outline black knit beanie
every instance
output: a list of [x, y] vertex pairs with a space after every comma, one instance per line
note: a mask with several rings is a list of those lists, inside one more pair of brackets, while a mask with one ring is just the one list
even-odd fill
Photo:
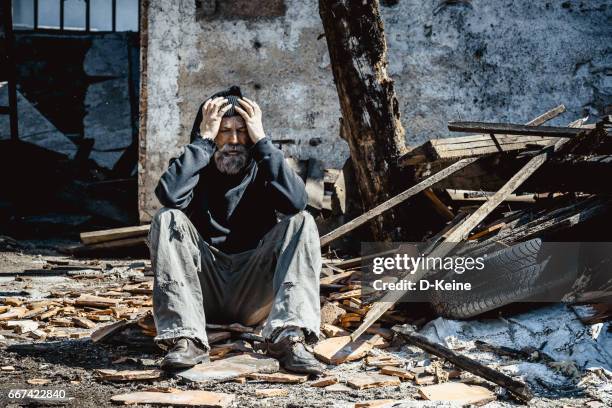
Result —
[[203, 119], [202, 108], [205, 102], [211, 99], [218, 97], [225, 97], [228, 101], [231, 106], [231, 108], [226, 111], [223, 116], [224, 117], [238, 116], [239, 115], [235, 108], [236, 106], [240, 106], [238, 102], [238, 99], [243, 97], [240, 87], [234, 85], [227, 89], [214, 94], [208, 98], [199, 106], [197, 114], [192, 128], [191, 135], [191, 143], [199, 136], [199, 131], [200, 125]]

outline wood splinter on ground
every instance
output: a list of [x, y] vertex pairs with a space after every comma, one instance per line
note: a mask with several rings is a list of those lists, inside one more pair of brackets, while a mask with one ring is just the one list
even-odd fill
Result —
[[289, 393], [287, 389], [278, 388], [276, 389], [260, 389], [256, 390], [255, 395], [259, 398], [285, 397], [288, 396]]
[[214, 392], [195, 390], [189, 390], [187, 391], [159, 392], [151, 392], [147, 391], [122, 394], [111, 397], [111, 401], [117, 403], [121, 403], [125, 405], [143, 404], [162, 405], [191, 406], [208, 407], [223, 408], [231, 406], [235, 398], [233, 394], [218, 393]]
[[462, 404], [471, 404], [480, 405], [495, 400], [496, 396], [493, 392], [481, 386], [469, 385], [463, 383], [451, 382], [433, 385], [419, 388], [418, 391], [422, 398], [432, 401], [450, 401]]

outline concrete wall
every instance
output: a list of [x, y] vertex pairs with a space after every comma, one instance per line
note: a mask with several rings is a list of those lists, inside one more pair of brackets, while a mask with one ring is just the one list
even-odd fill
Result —
[[[450, 120], [486, 120], [524, 122], [559, 103], [565, 103], [570, 113], [552, 123], [567, 123], [588, 108], [598, 114], [611, 103], [612, 81], [611, 27], [608, 23], [612, 13], [612, 1], [465, 0], [456, 2], [433, 0], [381, 0], [389, 51], [390, 74], [395, 80], [408, 144], [417, 145], [431, 138], [447, 136], [446, 123]], [[245, 8], [242, 0], [228, 0], [215, 10], [215, 0], [151, 0], [148, 12], [147, 79], [147, 102], [145, 140], [141, 140], [141, 158], [139, 171], [141, 220], [147, 221], [159, 205], [152, 192], [169, 159], [178, 154], [186, 142], [199, 103], [210, 94], [232, 84], [240, 84], [247, 95], [258, 101], [264, 110], [264, 127], [273, 139], [295, 139], [295, 145], [283, 145], [286, 154], [302, 158], [317, 156], [329, 167], [339, 168], [348, 156], [347, 146], [338, 136], [339, 107], [316, 0], [261, 0], [258, 8]], [[311, 143], [312, 138], [322, 138], [322, 144]]]

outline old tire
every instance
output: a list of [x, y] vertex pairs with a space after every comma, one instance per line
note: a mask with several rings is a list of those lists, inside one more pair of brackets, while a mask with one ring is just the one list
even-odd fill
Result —
[[[552, 262], [549, 256], [543, 253], [541, 239], [533, 239], [498, 251], [490, 255], [485, 262], [485, 268], [471, 275], [465, 274], [451, 277], [458, 282], [472, 282], [472, 291], [433, 291], [430, 296], [430, 302], [435, 312], [444, 317], [464, 320], [515, 302], [525, 301], [546, 293], [554, 293], [565, 287], [575, 279], [575, 273], [562, 273], [571, 271], [558, 271], [559, 262]], [[554, 275], [546, 272], [555, 267]]]

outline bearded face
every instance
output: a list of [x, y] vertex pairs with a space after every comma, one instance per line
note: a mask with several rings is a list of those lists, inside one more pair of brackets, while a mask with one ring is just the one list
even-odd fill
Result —
[[214, 153], [214, 160], [217, 168], [222, 174], [233, 175], [239, 174], [244, 170], [248, 163], [249, 155], [246, 146], [242, 144], [225, 144]]

